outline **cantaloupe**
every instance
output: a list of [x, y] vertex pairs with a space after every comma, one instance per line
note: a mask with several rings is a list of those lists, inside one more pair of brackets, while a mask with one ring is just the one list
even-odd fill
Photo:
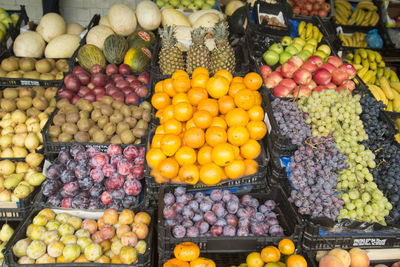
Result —
[[157, 5], [153, 2], [149, 0], [144, 0], [139, 3], [136, 8], [136, 14], [138, 22], [141, 27], [146, 30], [154, 30], [158, 28], [161, 22], [161, 14], [159, 9]]
[[15, 56], [22, 57], [30, 57], [39, 58], [43, 56], [43, 54], [45, 47], [45, 42], [39, 33], [32, 31], [26, 31], [26, 32], [19, 34], [14, 42], [13, 49]]
[[100, 18], [99, 25], [101, 25], [106, 26], [111, 28], [111, 25], [110, 24], [107, 16], [103, 16]]
[[100, 49], [103, 50], [104, 46], [104, 42], [106, 38], [110, 35], [114, 34], [113, 30], [110, 28], [106, 26], [100, 25], [98, 25], [94, 27], [88, 32], [86, 39], [86, 43], [88, 44], [92, 44], [96, 46]]
[[111, 7], [108, 12], [107, 17], [113, 31], [118, 34], [123, 36], [127, 36], [133, 32], [135, 31], [137, 25], [137, 21], [135, 13], [130, 7], [126, 5], [121, 3], [117, 3], [112, 6]]
[[84, 28], [83, 26], [78, 23], [67, 23], [66, 29], [66, 33], [69, 34], [73, 34], [78, 36], [83, 32]]
[[186, 26], [191, 27], [191, 25], [189, 21], [182, 13], [175, 9], [171, 8], [164, 8], [161, 12], [161, 20], [162, 26], [168, 26], [166, 25], [173, 26], [177, 26], [181, 25], [182, 26]]
[[56, 37], [61, 35], [65, 33], [66, 31], [66, 24], [63, 18], [59, 14], [55, 13], [46, 13], [41, 19], [39, 24], [36, 29], [36, 30], [42, 37], [46, 42], [48, 42]]
[[45, 57], [48, 58], [70, 58], [78, 47], [79, 47], [80, 41], [81, 39], [77, 36], [73, 34], [64, 34], [62, 35], [57, 37], [51, 40], [46, 47], [45, 52]]

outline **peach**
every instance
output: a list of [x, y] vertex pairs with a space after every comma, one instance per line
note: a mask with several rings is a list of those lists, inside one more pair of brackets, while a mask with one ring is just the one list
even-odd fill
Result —
[[319, 267], [345, 267], [343, 263], [340, 259], [333, 255], [329, 255], [329, 254], [322, 257], [319, 263]]
[[55, 218], [55, 214], [52, 210], [48, 209], [45, 209], [41, 210], [38, 214], [38, 215], [42, 215], [46, 217], [47, 217], [48, 220], [53, 220]]
[[35, 264], [35, 260], [28, 257], [28, 256], [24, 256], [18, 259], [18, 264]]
[[116, 235], [109, 241], [114, 242], [118, 240], [119, 240], [118, 236]]
[[105, 222], [103, 217], [102, 217], [98, 219], [97, 222], [98, 229], [101, 229], [105, 227], [105, 225], [107, 225]]
[[104, 255], [111, 259], [116, 255], [116, 254], [111, 251], [113, 250], [108, 250], [110, 251], [107, 251]]
[[92, 239], [91, 241], [90, 237], [80, 237], [79, 239], [78, 237], [77, 243], [80, 247], [82, 251], [91, 243], [92, 243]]
[[61, 256], [63, 251], [64, 245], [62, 242], [58, 241], [52, 243], [47, 246], [47, 253], [51, 256], [55, 258]]
[[148, 233], [148, 226], [146, 224], [142, 223], [135, 223], [132, 228], [132, 232], [135, 233], [138, 239], [145, 239], [147, 237]]
[[131, 229], [129, 225], [126, 225], [125, 224], [121, 225], [121, 226], [117, 228], [116, 233], [117, 237], [120, 238], [121, 238], [123, 234], [131, 231]]
[[139, 254], [143, 254], [145, 253], [147, 248], [147, 244], [144, 240], [140, 240], [135, 247], [137, 251]]
[[60, 213], [56, 215], [55, 219], [61, 223], [63, 223], [61, 224], [67, 223], [68, 220], [71, 215], [67, 213]]
[[134, 220], [135, 223], [143, 223], [147, 225], [149, 225], [151, 221], [151, 218], [149, 214], [145, 212], [140, 212], [136, 214]]
[[63, 252], [64, 259], [69, 262], [71, 262], [78, 258], [80, 256], [81, 252], [81, 251], [80, 247], [76, 244], [69, 244], [64, 247]]
[[118, 214], [117, 210], [113, 209], [106, 209], [104, 213], [102, 218], [104, 219], [104, 223], [112, 225], [116, 224], [118, 220]]
[[86, 219], [82, 222], [81, 227], [82, 229], [87, 230], [90, 234], [94, 234], [97, 230], [97, 224], [95, 220], [90, 219]]
[[57, 230], [58, 230], [59, 234], [63, 236], [66, 235], [70, 235], [74, 234], [75, 230], [70, 224], [64, 223], [66, 224], [61, 224]]
[[115, 234], [115, 229], [114, 227], [110, 225], [106, 225], [104, 228], [100, 229], [100, 236], [101, 236], [103, 240], [108, 240], [113, 238]]
[[57, 263], [68, 263], [68, 262], [64, 257], [62, 254], [61, 256], [57, 257], [56, 262]]
[[368, 267], [370, 262], [369, 258], [367, 254], [364, 250], [358, 248], [354, 248], [349, 251], [349, 252], [351, 260], [350, 267]]
[[70, 216], [72, 217], [68, 218], [67, 223], [74, 227], [75, 231], [76, 230], [80, 229], [82, 223], [82, 219], [76, 216]]
[[118, 221], [121, 224], [131, 224], [135, 221], [134, 220], [135, 215], [133, 211], [128, 209], [125, 209], [120, 213]]
[[59, 240], [60, 238], [59, 234], [58, 232], [53, 230], [54, 231], [48, 231], [42, 234], [41, 239], [42, 241], [46, 243], [46, 245], [50, 245], [49, 244]]
[[35, 263], [38, 264], [45, 264], [54, 263], [56, 262], [55, 258], [54, 258], [47, 254], [42, 255], [40, 258], [37, 259]]
[[102, 248], [102, 252], [104, 253], [111, 249], [111, 242], [109, 240], [105, 240], [100, 243], [100, 244]]
[[131, 264], [137, 261], [137, 253], [135, 248], [129, 247], [123, 247], [119, 256], [122, 262], [122, 263], [127, 264]]
[[113, 257], [112, 256], [111, 263], [114, 264], [122, 264], [122, 262], [119, 256], [117, 255]]
[[77, 239], [79, 239], [74, 235], [65, 235], [61, 237], [60, 241], [65, 245], [71, 244], [75, 244], [77, 243]]
[[78, 258], [74, 260], [74, 263], [88, 263], [91, 262], [87, 259], [86, 258], [82, 253]]
[[111, 252], [115, 255], [119, 255], [121, 250], [123, 246], [122, 242], [119, 240], [115, 241], [114, 241], [111, 246]]
[[90, 233], [86, 230], [84, 229], [80, 229], [75, 232], [76, 237], [80, 238], [83, 237], [90, 237]]
[[102, 249], [100, 245], [95, 243], [91, 243], [85, 248], [84, 253], [85, 257], [89, 260], [91, 261], [95, 261], [96, 260], [102, 256]]
[[132, 232], [127, 232], [129, 233], [125, 233], [121, 238], [121, 241], [124, 247], [125, 246], [135, 247], [138, 241], [137, 236]]
[[100, 231], [98, 231], [94, 233], [91, 237], [92, 241], [96, 243], [102, 243], [100, 242], [104, 241], [101, 236]]
[[110, 258], [104, 255], [102, 256], [94, 262], [98, 263], [111, 263], [111, 262]]
[[350, 254], [345, 250], [338, 248], [334, 248], [336, 249], [333, 249], [327, 254], [332, 255], [333, 255], [340, 259], [344, 265], [346, 267], [348, 267], [350, 265], [351, 257], [350, 259]]

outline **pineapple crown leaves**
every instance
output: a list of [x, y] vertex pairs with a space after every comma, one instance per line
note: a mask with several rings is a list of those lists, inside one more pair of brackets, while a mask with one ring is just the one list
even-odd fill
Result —
[[227, 22], [223, 21], [224, 22], [217, 23], [214, 28], [213, 33], [214, 31], [214, 37], [216, 42], [225, 41], [229, 40], [228, 39], [229, 34], [228, 27], [229, 29]]
[[162, 46], [173, 46], [175, 45], [177, 41], [175, 37], [175, 30], [173, 26], [164, 26], [163, 28], [159, 28], [159, 33], [162, 40]]
[[195, 43], [203, 43], [204, 41], [205, 35], [206, 37], [207, 32], [206, 32], [204, 27], [199, 27], [195, 29], [191, 32], [192, 41]]

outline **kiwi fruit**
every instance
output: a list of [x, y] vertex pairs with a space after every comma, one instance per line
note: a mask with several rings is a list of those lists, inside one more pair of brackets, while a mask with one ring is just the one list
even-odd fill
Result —
[[55, 110], [55, 106], [51, 106], [47, 108], [44, 110], [45, 113], [50, 114]]
[[40, 79], [40, 73], [36, 71], [29, 71], [27, 72], [26, 72], [23, 74], [23, 78], [28, 79]]
[[39, 110], [44, 110], [48, 107], [48, 103], [47, 99], [43, 96], [35, 96], [37, 97], [33, 98], [32, 102], [33, 106]]
[[90, 141], [90, 135], [86, 132], [82, 132], [81, 131], [77, 132], [74, 136], [74, 138], [77, 142], [81, 142], [85, 143]]
[[76, 106], [81, 110], [84, 110], [90, 112], [93, 110], [93, 105], [87, 100], [82, 98], [80, 99], [76, 102]]
[[69, 70], [69, 66], [67, 62], [68, 61], [64, 59], [60, 59], [56, 61], [55, 64], [56, 69], [61, 72], [68, 72]]
[[121, 122], [122, 120], [123, 122], [124, 117], [117, 109], [110, 117], [110, 122], [117, 123]]
[[97, 123], [100, 128], [103, 128], [105, 124], [106, 125], [109, 121], [109, 120], [107, 116], [102, 116], [102, 117], [98, 119]]
[[7, 72], [0, 67], [0, 77], [6, 77], [7, 73]]
[[55, 80], [55, 76], [53, 74], [47, 73], [42, 73], [41, 75], [40, 73], [40, 78], [38, 79], [43, 80]]
[[35, 60], [32, 58], [21, 58], [19, 61], [19, 68], [24, 71], [26, 72], [33, 71], [35, 68]]
[[140, 138], [144, 136], [145, 134], [145, 129], [141, 128], [134, 128], [132, 131], [132, 133], [135, 137]]
[[62, 126], [66, 121], [66, 117], [65, 114], [59, 113], [55, 115], [53, 119], [54, 124], [58, 126]]
[[150, 110], [151, 112], [152, 106], [148, 101], [144, 101], [138, 106], [146, 110]]
[[137, 107], [138, 108], [132, 111], [132, 116], [137, 119], [141, 119], [142, 117], [143, 112], [143, 108]]
[[51, 62], [47, 59], [40, 59], [42, 60], [38, 60], [35, 64], [35, 69], [40, 73], [45, 74], [43, 73], [48, 73], [52, 70], [52, 66]]
[[102, 117], [102, 114], [100, 110], [98, 109], [96, 109], [92, 111], [91, 115], [91, 119], [96, 122]]
[[15, 126], [14, 129], [15, 133], [17, 134], [22, 133], [26, 133], [28, 132], [26, 124], [19, 124]]
[[17, 101], [17, 105], [18, 109], [22, 110], [26, 110], [30, 108], [32, 105], [32, 98], [28, 96], [22, 96], [24, 97], [20, 97]]
[[104, 96], [101, 100], [101, 102], [105, 104], [110, 105], [112, 104], [114, 100], [113, 99], [111, 96]]
[[67, 105], [66, 105], [61, 108], [60, 111], [64, 113], [74, 112], [78, 113], [79, 111], [79, 109], [75, 106], [71, 104]]
[[45, 98], [50, 100], [54, 99], [57, 93], [57, 87], [47, 87], [49, 88], [45, 89], [44, 96]]
[[131, 129], [130, 128], [130, 127], [128, 123], [123, 121], [117, 124], [117, 131], [116, 129], [117, 134], [119, 134], [120, 135], [123, 131]]
[[110, 106], [106, 104], [104, 105], [102, 105], [100, 109], [102, 114], [106, 116], [111, 116], [113, 112], [113, 108]]
[[148, 124], [143, 120], [139, 120], [136, 125], [135, 128], [147, 129], [148, 128]]
[[58, 137], [58, 142], [69, 142], [71, 141], [73, 136], [71, 134], [64, 132], [62, 132]]
[[127, 105], [123, 105], [122, 107], [121, 105], [120, 112], [126, 117], [130, 117], [131, 115], [131, 110]]
[[4, 99], [6, 98], [2, 99], [0, 105], [1, 109], [7, 112], [10, 112], [15, 110], [16, 108], [16, 104], [14, 100], [12, 99]]
[[150, 110], [146, 110], [146, 109], [143, 111], [142, 118], [145, 122], [150, 122], [151, 120], [151, 114]]
[[128, 123], [128, 124], [130, 128], [134, 128], [136, 126], [137, 120], [135, 118], [131, 117], [125, 117], [124, 122]]
[[111, 138], [110, 143], [115, 144], [122, 144], [122, 141], [119, 135], [115, 135]]
[[63, 72], [58, 72], [55, 77], [56, 80], [61, 80], [65, 77], [64, 76]]
[[97, 125], [95, 125], [91, 127], [88, 132], [90, 136], [93, 136], [94, 133], [101, 130], [100, 129]]
[[66, 113], [66, 122], [77, 123], [79, 119], [80, 119], [79, 114], [78, 112], [70, 112]]
[[54, 76], [57, 75], [58, 71], [57, 69], [53, 69], [48, 73], [51, 74]]
[[129, 144], [133, 143], [133, 142], [135, 139], [135, 137], [133, 133], [130, 129], [127, 129], [122, 132], [121, 131], [120, 137], [123, 144]]
[[6, 75], [7, 78], [16, 78], [18, 79], [23, 78], [23, 74], [21, 72], [17, 71], [10, 71], [12, 72], [8, 72]]
[[14, 88], [5, 88], [3, 92], [3, 97], [7, 99], [14, 99], [18, 97], [19, 95], [18, 90]]
[[79, 115], [80, 119], [86, 119], [90, 118], [90, 113], [88, 111], [82, 110], [80, 112], [79, 110]]
[[114, 100], [112, 104], [112, 107], [115, 109], [120, 109], [124, 104], [124, 103], [120, 101]]
[[41, 112], [35, 108], [33, 107], [29, 108], [26, 112], [26, 115], [29, 117], [34, 117], [38, 116]]
[[61, 128], [60, 127], [56, 125], [53, 125], [49, 127], [49, 131], [48, 132], [50, 137], [57, 137], [59, 136], [61, 132]]
[[62, 132], [68, 133], [72, 135], [74, 135], [77, 131], [78, 133], [78, 128], [76, 124], [71, 122], [66, 122], [68, 123], [63, 124], [61, 128], [62, 130]]
[[32, 97], [34, 92], [33, 92], [31, 88], [23, 87], [19, 87], [17, 88], [19, 97], [26, 97], [24, 96]]
[[35, 91], [36, 95], [34, 96], [44, 96], [45, 90], [42, 86], [35, 86], [31, 88], [33, 89], [31, 90]]
[[18, 60], [14, 57], [10, 57], [3, 60], [2, 60], [1, 64], [1, 68], [5, 71], [10, 72], [18, 70], [19, 66], [19, 64]]
[[70, 103], [68, 99], [59, 99], [61, 100], [57, 101], [57, 106], [60, 110], [63, 106], [67, 105], [70, 105]]
[[110, 136], [114, 134], [116, 130], [116, 126], [115, 123], [110, 122], [105, 125], [104, 124], [103, 130], [106, 135]]
[[91, 127], [94, 124], [92, 120], [88, 119], [80, 119], [77, 123], [77, 125], [79, 129], [79, 131], [87, 132]]
[[100, 109], [103, 104], [102, 102], [96, 101], [92, 103], [94, 109]]
[[102, 131], [97, 131], [95, 132], [94, 133], [92, 137], [93, 141], [93, 142], [98, 143], [105, 143], [107, 139], [107, 138], [106, 134]]

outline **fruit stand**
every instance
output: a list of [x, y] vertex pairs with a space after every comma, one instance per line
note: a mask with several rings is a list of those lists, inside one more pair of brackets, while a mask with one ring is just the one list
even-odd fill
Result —
[[38, 20], [29, 20], [29, 7], [21, 6], [11, 10], [0, 9], [0, 259], [3, 266], [56, 266], [239, 267], [361, 267], [376, 266], [398, 267], [400, 262], [400, 58], [398, 4], [379, 0], [348, 1], [300, 0], [215, 1], [141, 0], [134, 7], [118, 1], [109, 6], [105, 15], [95, 14], [84, 27], [57, 13], [47, 13]]

